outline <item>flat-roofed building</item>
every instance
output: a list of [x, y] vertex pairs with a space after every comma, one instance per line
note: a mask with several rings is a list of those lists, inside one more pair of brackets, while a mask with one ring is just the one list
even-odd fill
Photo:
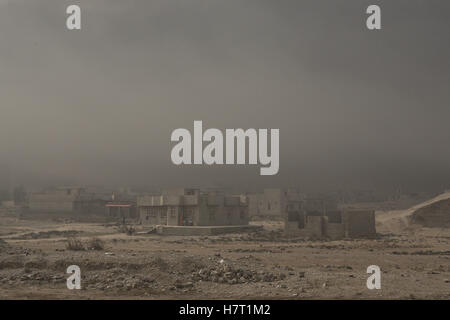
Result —
[[292, 211], [299, 210], [301, 206], [303, 196], [295, 189], [287, 189], [272, 188], [268, 189], [264, 189], [263, 193], [248, 194], [249, 212], [250, 216], [252, 217], [256, 216], [274, 218], [281, 218], [285, 216], [288, 211]]
[[53, 216], [75, 216], [80, 218], [94, 216], [105, 216], [105, 204], [111, 200], [111, 194], [106, 192], [100, 193], [93, 192], [83, 187], [56, 187], [54, 188], [50, 188], [43, 191], [30, 193], [28, 203], [28, 207], [27, 212], [31, 214], [47, 214]]
[[71, 213], [75, 211], [76, 205], [75, 203], [78, 197], [83, 193], [84, 189], [76, 187], [58, 187], [39, 192], [34, 192], [30, 194], [28, 205], [30, 212], [37, 213]]
[[225, 195], [220, 192], [208, 192], [204, 193], [197, 189], [174, 189], [163, 191], [161, 195], [153, 195], [139, 196], [137, 202], [139, 216], [141, 224], [157, 225], [180, 226], [218, 226], [247, 225], [249, 221], [246, 197]]
[[334, 239], [368, 237], [376, 237], [375, 216], [374, 210], [363, 210], [345, 209], [343, 210], [331, 210], [321, 213], [317, 211], [308, 211], [302, 210], [298, 212], [291, 212], [285, 219], [285, 226], [284, 231], [287, 236], [291, 236], [309, 238], [327, 238]]

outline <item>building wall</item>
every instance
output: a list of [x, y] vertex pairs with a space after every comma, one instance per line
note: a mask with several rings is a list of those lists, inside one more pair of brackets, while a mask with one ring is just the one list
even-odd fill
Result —
[[314, 238], [320, 238], [324, 236], [325, 229], [325, 217], [315, 216], [307, 216], [306, 219], [306, 225], [305, 230], [304, 228], [307, 237]]
[[241, 202], [240, 197], [236, 196], [226, 196], [218, 194], [208, 194], [202, 195], [198, 194], [178, 195], [174, 199], [172, 195], [168, 195], [153, 197], [146, 196], [138, 198], [138, 209], [141, 223], [152, 225], [165, 225], [174, 226], [181, 225], [206, 226], [247, 225], [249, 220], [247, 204]]
[[110, 203], [110, 206], [106, 205], [105, 208], [108, 217], [111, 218], [121, 221], [123, 218], [132, 220], [136, 220], [138, 218], [137, 213], [136, 206], [132, 204], [129, 206], [123, 206], [123, 207], [116, 205]]
[[56, 192], [52, 193], [35, 193], [31, 194], [29, 202], [29, 207], [30, 211], [34, 212], [55, 213], [60, 212], [62, 213], [73, 212], [74, 208], [74, 204], [75, 196], [66, 194], [62, 192]]
[[304, 223], [303, 228], [299, 228], [299, 224], [298, 221], [289, 221], [285, 222], [285, 235], [290, 236], [302, 237], [307, 238], [321, 238], [325, 236], [324, 232], [325, 232], [326, 217], [318, 216], [307, 216]]
[[107, 202], [106, 200], [96, 199], [88, 199], [80, 200], [76, 199], [73, 203], [73, 211], [78, 214], [83, 215], [105, 215], [106, 209], [105, 211], [105, 206]]
[[286, 236], [297, 236], [301, 237], [302, 236], [302, 232], [300, 228], [299, 230], [298, 223], [298, 221], [285, 221], [284, 228], [284, 232]]
[[172, 225], [171, 223], [175, 223], [173, 225], [177, 225], [175, 221], [179, 215], [174, 216], [171, 207], [165, 206], [141, 206], [139, 208], [140, 220], [142, 224], [157, 225]]
[[249, 213], [250, 217], [255, 216], [261, 216], [263, 211], [262, 210], [263, 194], [252, 194], [248, 195], [248, 203]]
[[345, 237], [345, 225], [342, 223], [332, 223], [328, 222], [325, 226], [326, 231], [325, 232], [325, 236], [333, 240], [337, 239], [341, 239]]
[[336, 211], [328, 212], [329, 216], [323, 215], [308, 215], [308, 213], [289, 214], [285, 219], [285, 234], [288, 236], [293, 236], [309, 238], [321, 238], [340, 239], [346, 237], [350, 238], [367, 237], [372, 237], [376, 235], [375, 222], [375, 216], [374, 211], [360, 210], [348, 210], [344, 211]]
[[30, 211], [40, 213], [73, 213], [75, 209], [75, 201], [85, 189], [77, 187], [59, 187], [54, 189], [53, 189], [42, 192], [37, 192], [31, 193], [29, 198], [28, 205]]
[[263, 206], [262, 211], [264, 216], [273, 216], [282, 217], [286, 209], [286, 201], [284, 193], [281, 189], [265, 189], [264, 192]]
[[167, 223], [167, 225], [178, 225], [179, 223], [180, 212], [181, 208], [178, 206], [168, 206]]
[[307, 212], [318, 212], [322, 214], [324, 214], [329, 211], [334, 211], [338, 210], [338, 204], [336, 200], [325, 198], [306, 198], [303, 204], [303, 209]]
[[375, 222], [375, 212], [372, 210], [347, 210], [343, 212], [343, 217], [345, 228], [345, 236], [350, 238], [359, 237], [368, 237], [376, 235]]
[[282, 218], [291, 210], [299, 210], [303, 198], [297, 190], [289, 189], [286, 190], [273, 188], [271, 189], [264, 189], [264, 193], [255, 194], [251, 194], [248, 196], [249, 206], [249, 216], [279, 217]]

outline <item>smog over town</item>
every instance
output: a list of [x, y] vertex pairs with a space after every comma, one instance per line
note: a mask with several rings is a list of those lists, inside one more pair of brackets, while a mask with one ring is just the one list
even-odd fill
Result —
[[[244, 0], [95, 0], [0, 0], [0, 300], [46, 299], [83, 300], [135, 299], [185, 301], [172, 309], [179, 316], [195, 315], [205, 318], [231, 314], [232, 308], [222, 312], [207, 304], [194, 306], [189, 300], [261, 301], [296, 300], [450, 299], [450, 2], [445, 0], [376, 1]], [[254, 303], [236, 310], [232, 314], [253, 315], [271, 314], [271, 303]]]

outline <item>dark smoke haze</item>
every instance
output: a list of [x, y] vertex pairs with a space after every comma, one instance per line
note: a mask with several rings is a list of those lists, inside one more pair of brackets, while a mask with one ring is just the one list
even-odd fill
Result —
[[[55, 184], [92, 184], [129, 186], [217, 186], [253, 189], [269, 186], [296, 186], [306, 189], [322, 190], [360, 188], [402, 188], [410, 190], [439, 190], [450, 187], [450, 0], [415, 1], [187, 0], [97, 0], [93, 1], [21, 0], [0, 0], [0, 184], [23, 184], [37, 187]], [[205, 128], [280, 128], [280, 170], [277, 176], [259, 176], [259, 166], [174, 166], [170, 159], [170, 133], [177, 128], [193, 129], [193, 120], [202, 120]], [[65, 26], [66, 6], [78, 3], [82, 9], [82, 31], [68, 31]], [[369, 4], [379, 4], [382, 10], [382, 31], [368, 31], [365, 25], [366, 9]]]

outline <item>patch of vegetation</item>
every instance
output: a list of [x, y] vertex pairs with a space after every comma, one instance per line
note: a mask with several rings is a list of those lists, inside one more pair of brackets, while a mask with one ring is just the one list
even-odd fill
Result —
[[104, 250], [105, 244], [104, 246], [104, 242], [101, 239], [97, 238], [94, 238], [90, 239], [87, 245], [88, 250]]
[[159, 270], [163, 271], [168, 270], [169, 266], [169, 265], [164, 259], [160, 257], [156, 257], [152, 262], [152, 265], [156, 266]]
[[67, 241], [66, 248], [67, 250], [76, 251], [81, 251], [85, 250], [85, 248], [81, 240], [77, 238], [68, 238]]

